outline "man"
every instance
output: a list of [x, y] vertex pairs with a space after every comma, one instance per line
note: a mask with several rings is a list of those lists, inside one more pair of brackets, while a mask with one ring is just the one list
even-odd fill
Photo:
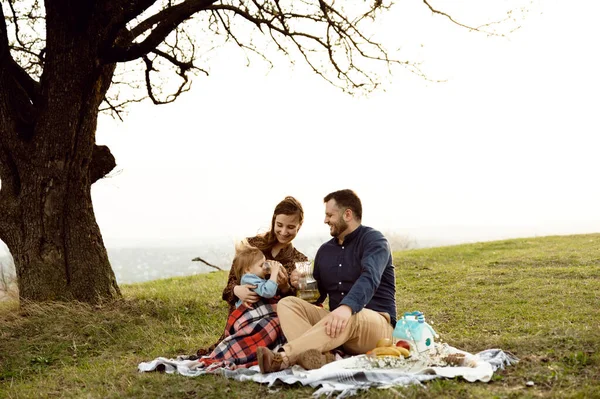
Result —
[[[280, 300], [276, 308], [282, 329], [288, 341], [281, 352], [275, 353], [264, 347], [259, 347], [257, 351], [259, 366], [262, 373], [276, 371], [298, 364], [307, 369], [319, 368], [333, 358], [328, 351], [341, 346], [346, 353], [354, 355], [364, 353], [374, 348], [380, 338], [391, 338], [396, 321], [395, 286], [394, 266], [388, 241], [380, 232], [361, 224], [362, 206], [359, 197], [351, 190], [345, 189], [328, 194], [325, 198], [325, 223], [329, 225], [332, 239], [321, 246], [316, 255], [313, 274], [318, 283], [320, 294], [319, 305], [329, 296], [329, 311], [295, 297], [287, 297]], [[297, 287], [298, 274], [292, 273], [291, 284]]]

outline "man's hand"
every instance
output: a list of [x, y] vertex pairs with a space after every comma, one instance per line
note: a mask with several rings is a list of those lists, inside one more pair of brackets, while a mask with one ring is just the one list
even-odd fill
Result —
[[256, 288], [256, 285], [245, 284], [243, 285], [238, 285], [234, 287], [233, 291], [235, 296], [244, 302], [251, 304], [256, 303], [259, 299], [259, 295], [255, 293], [255, 292], [251, 290]]
[[326, 333], [329, 337], [334, 338], [338, 337], [345, 329], [347, 325], [348, 321], [352, 315], [352, 310], [349, 306], [345, 305], [340, 305], [340, 306], [328, 314], [325, 318], [325, 325]]

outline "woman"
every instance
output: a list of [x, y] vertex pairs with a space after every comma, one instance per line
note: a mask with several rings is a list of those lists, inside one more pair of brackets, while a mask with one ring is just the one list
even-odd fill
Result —
[[[295, 262], [309, 260], [306, 256], [293, 247], [292, 242], [296, 236], [303, 222], [303, 210], [301, 204], [294, 197], [288, 196], [276, 206], [272, 218], [270, 230], [264, 234], [253, 237], [247, 239], [249, 244], [259, 248], [264, 254], [267, 260], [279, 261], [284, 266], [285, 272], [279, 275], [279, 292], [282, 297], [296, 294], [295, 290], [289, 283], [289, 275], [295, 268]], [[257, 294], [252, 291], [250, 285], [240, 285], [231, 268], [229, 275], [228, 283], [223, 292], [222, 298], [229, 303], [229, 315], [234, 310], [237, 299], [254, 304], [259, 298]]]
[[[283, 343], [283, 337], [275, 311], [275, 307], [270, 304], [263, 304], [255, 309], [242, 307], [236, 309], [236, 303], [238, 299], [245, 303], [256, 304], [260, 297], [252, 291], [253, 286], [247, 285], [240, 285], [232, 267], [230, 271], [227, 285], [223, 291], [222, 298], [229, 303], [229, 308], [227, 324], [224, 332], [217, 343], [208, 348], [198, 349], [197, 356], [203, 356], [209, 354], [214, 361], [231, 361], [238, 365], [248, 366], [256, 363], [255, 347], [245, 347], [245, 353], [233, 353], [231, 348], [241, 346], [233, 344], [234, 339], [244, 339], [242, 330], [254, 335], [247, 341], [261, 340], [268, 343], [260, 346], [276, 346]], [[282, 297], [296, 294], [295, 290], [289, 283], [289, 276], [295, 268], [295, 262], [308, 261], [307, 257], [291, 245], [302, 224], [304, 216], [300, 202], [293, 197], [287, 196], [275, 207], [272, 218], [270, 230], [265, 233], [247, 239], [249, 244], [258, 248], [262, 251], [268, 261], [277, 261], [283, 265], [278, 278], [278, 296]], [[240, 337], [233, 337], [234, 333]], [[260, 334], [265, 336], [256, 336]]]

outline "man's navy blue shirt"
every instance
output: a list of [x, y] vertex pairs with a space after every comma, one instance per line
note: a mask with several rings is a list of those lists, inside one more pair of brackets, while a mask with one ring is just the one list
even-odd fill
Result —
[[394, 268], [389, 243], [382, 233], [372, 228], [360, 225], [356, 230], [346, 236], [341, 245], [335, 237], [321, 246], [315, 256], [314, 269], [314, 276], [318, 283], [321, 296], [317, 302], [323, 302], [329, 294], [329, 306], [332, 311], [340, 305], [348, 305], [354, 314], [365, 308], [375, 311], [389, 313], [393, 327], [396, 322], [395, 281]]

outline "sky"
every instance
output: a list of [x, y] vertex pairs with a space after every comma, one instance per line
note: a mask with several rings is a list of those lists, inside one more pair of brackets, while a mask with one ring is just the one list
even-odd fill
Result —
[[123, 123], [102, 115], [99, 122], [97, 141], [110, 147], [117, 160], [117, 170], [91, 188], [96, 216], [107, 245], [191, 244], [216, 238], [250, 236], [267, 229], [274, 206], [288, 194], [302, 201], [306, 217], [300, 235], [325, 235], [323, 196], [341, 188], [353, 188], [363, 201], [363, 223], [385, 232], [396, 232], [418, 240], [433, 237], [457, 241], [558, 234], [600, 232], [599, 133], [600, 62], [596, 54], [600, 28], [595, 19], [600, 9], [596, 2], [546, 0], [530, 2], [504, 1], [485, 2], [486, 9], [473, 7], [484, 2], [453, 1], [446, 10], [467, 23], [477, 24], [516, 4], [527, 5], [527, 11], [513, 14], [521, 28], [506, 37], [492, 37], [460, 28], [440, 16], [432, 15], [421, 2], [404, 0], [382, 23], [381, 37], [400, 40], [404, 53], [416, 60], [431, 78], [445, 81], [438, 84], [398, 69], [382, 89], [364, 97], [350, 97], [298, 65], [278, 63], [270, 70], [260, 62], [246, 66], [244, 60], [227, 50], [213, 56], [210, 77], [196, 77], [191, 90], [171, 105], [155, 106], [147, 103], [132, 105]]

